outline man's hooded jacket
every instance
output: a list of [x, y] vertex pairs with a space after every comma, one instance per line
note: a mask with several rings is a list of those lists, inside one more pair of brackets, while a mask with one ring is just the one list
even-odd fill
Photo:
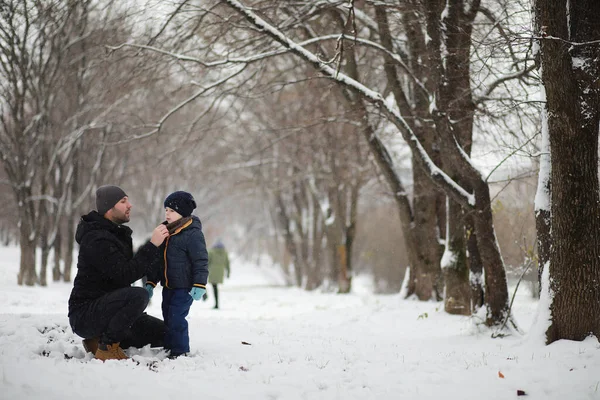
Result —
[[80, 247], [77, 266], [78, 271], [74, 281], [74, 286], [69, 301], [69, 316], [73, 310], [117, 289], [128, 287], [135, 281], [152, 272], [152, 268], [158, 268], [161, 255], [159, 248], [148, 242], [139, 248], [135, 256], [133, 252], [132, 239], [132, 230], [126, 226], [116, 224], [93, 211], [86, 215], [82, 216], [77, 228], [75, 238]]

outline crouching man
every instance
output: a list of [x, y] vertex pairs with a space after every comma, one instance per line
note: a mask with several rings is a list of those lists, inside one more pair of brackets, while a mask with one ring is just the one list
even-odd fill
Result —
[[162, 224], [154, 229], [150, 241], [140, 247], [134, 256], [132, 244], [132, 230], [123, 224], [129, 222], [132, 205], [124, 191], [116, 186], [101, 186], [96, 193], [97, 211], [92, 211], [81, 218], [76, 231], [76, 241], [80, 244], [77, 266], [77, 272], [69, 301], [69, 321], [73, 332], [82, 337], [84, 348], [93, 353], [98, 360], [128, 359], [122, 348], [135, 347], [142, 347], [149, 344], [153, 347], [163, 347], [165, 328], [163, 321], [148, 315], [144, 311], [149, 301], [148, 292], [143, 288], [130, 285], [159, 266], [161, 255], [159, 247], [168, 235], [167, 228]]

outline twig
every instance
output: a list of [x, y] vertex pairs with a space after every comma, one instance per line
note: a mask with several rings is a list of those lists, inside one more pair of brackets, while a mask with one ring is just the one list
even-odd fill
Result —
[[531, 257], [527, 263], [526, 267], [522, 273], [518, 281], [512, 296], [507, 313], [502, 325], [498, 331], [492, 334], [492, 338], [502, 337], [505, 335], [501, 333], [505, 328], [507, 323], [510, 318], [512, 308], [517, 291], [522, 280], [532, 264]]

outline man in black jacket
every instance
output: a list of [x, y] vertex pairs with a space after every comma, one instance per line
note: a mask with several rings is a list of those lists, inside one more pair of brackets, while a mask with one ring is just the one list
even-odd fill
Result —
[[129, 222], [132, 204], [124, 191], [120, 187], [107, 185], [99, 188], [96, 193], [97, 210], [82, 216], [76, 231], [76, 240], [80, 246], [77, 267], [78, 269], [69, 301], [69, 320], [73, 332], [84, 338], [84, 347], [95, 354], [96, 358], [103, 360], [112, 359], [128, 359], [121, 348], [140, 347], [149, 344], [153, 347], [162, 347], [165, 329], [163, 321], [147, 315], [144, 311], [149, 301], [148, 292], [143, 288], [130, 285], [159, 266], [161, 254], [158, 248], [169, 234], [166, 227], [162, 224], [154, 229], [150, 241], [140, 247], [134, 256], [132, 244], [132, 230], [123, 224]]

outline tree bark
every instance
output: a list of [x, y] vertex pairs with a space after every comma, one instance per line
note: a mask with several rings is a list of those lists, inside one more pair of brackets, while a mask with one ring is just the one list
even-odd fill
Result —
[[39, 278], [39, 282], [41, 286], [47, 286], [47, 270], [50, 251], [50, 248], [48, 244], [47, 237], [47, 233], [43, 232], [41, 235], [40, 240], [41, 260], [40, 273]]
[[58, 282], [61, 277], [61, 271], [60, 264], [62, 257], [62, 235], [59, 230], [56, 235], [53, 248], [54, 250], [54, 259], [52, 273], [52, 278], [54, 282]]
[[469, 268], [470, 272], [470, 277], [469, 281], [471, 289], [471, 299], [473, 312], [476, 313], [484, 304], [484, 288], [483, 265], [477, 242], [477, 237], [472, 216], [468, 215], [466, 220], [467, 234], [467, 244]]
[[21, 285], [34, 286], [37, 282], [37, 275], [35, 267], [36, 265], [36, 251], [35, 240], [31, 240], [31, 228], [26, 218], [22, 218], [20, 225], [20, 236], [19, 240], [20, 248], [20, 267], [18, 277], [18, 284]]
[[553, 295], [550, 307], [551, 313], [551, 324], [546, 333], [547, 344], [561, 339], [582, 340], [591, 334], [600, 337], [600, 207], [598, 172], [598, 142], [600, 118], [600, 87], [598, 79], [600, 72], [600, 48], [597, 43], [585, 43], [600, 40], [600, 2], [593, 0], [585, 0], [574, 2], [551, 0], [536, 0], [535, 5], [536, 26], [540, 35], [541, 78], [545, 89], [551, 164], [551, 245], [549, 255], [550, 289]]
[[414, 222], [411, 227], [410, 233], [414, 247], [414, 251], [419, 262], [410, 270], [410, 277], [411, 281], [408, 286], [409, 290], [406, 296], [416, 295], [419, 300], [427, 300], [434, 299], [439, 301], [442, 297], [442, 289], [439, 285], [441, 272], [440, 263], [441, 255], [438, 243], [436, 202], [437, 198], [437, 189], [427, 177], [427, 172], [417, 166], [413, 168], [414, 190], [413, 204], [414, 216]]
[[[413, 155], [413, 197], [411, 217], [409, 227], [405, 225], [404, 236], [413, 248], [409, 253], [410, 270], [406, 296], [416, 295], [419, 300], [441, 299], [442, 295], [440, 284], [441, 271], [439, 263], [441, 255], [439, 247], [435, 245], [438, 241], [436, 204], [437, 198], [437, 190], [435, 186], [429, 179], [426, 171], [418, 167]], [[406, 93], [400, 80], [394, 61], [389, 55], [384, 55], [385, 61], [384, 68], [389, 86], [401, 112], [410, 121], [411, 127], [428, 153], [433, 154], [437, 136], [431, 124], [426, 122], [429, 104], [428, 99], [424, 99], [421, 93], [418, 89], [413, 88], [412, 98]], [[423, 56], [426, 50], [420, 28], [414, 26], [418, 16], [407, 11], [402, 17], [407, 26], [409, 37], [410, 60], [414, 63]], [[375, 7], [376, 16], [381, 43], [389, 52], [394, 52], [386, 7], [381, 5]], [[407, 213], [401, 211], [401, 216]]]
[[467, 259], [463, 218], [462, 208], [456, 202], [448, 201], [447, 223], [448, 227], [446, 241], [446, 246], [445, 257], [442, 258], [442, 269], [444, 273], [446, 289], [444, 303], [445, 311], [450, 314], [467, 315], [471, 315], [471, 289], [469, 283], [469, 270], [467, 266]]

